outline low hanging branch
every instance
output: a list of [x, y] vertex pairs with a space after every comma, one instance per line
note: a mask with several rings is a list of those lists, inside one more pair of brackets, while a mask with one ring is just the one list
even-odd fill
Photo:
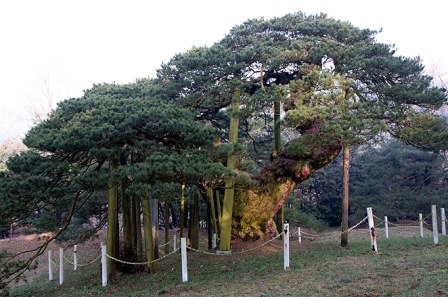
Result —
[[34, 253], [29, 257], [22, 263], [17, 267], [0, 276], [0, 283], [5, 286], [16, 280], [21, 278], [26, 271], [30, 269], [34, 260], [38, 257], [44, 253], [48, 246], [51, 242], [58, 238], [59, 235], [67, 229], [75, 212], [78, 199], [83, 190], [79, 189], [76, 192], [71, 205], [69, 213], [63, 226], [58, 229], [55, 233], [45, 240], [43, 244], [33, 249], [24, 251], [11, 256], [4, 264], [5, 265], [9, 264], [20, 256], [25, 254]]

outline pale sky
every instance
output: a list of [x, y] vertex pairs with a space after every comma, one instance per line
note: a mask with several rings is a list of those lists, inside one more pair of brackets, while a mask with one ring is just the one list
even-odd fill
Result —
[[83, 95], [82, 91], [97, 83], [105, 82], [127, 83], [141, 77], [153, 77], [157, 68], [176, 54], [184, 52], [194, 46], [210, 46], [225, 36], [233, 26], [252, 18], [272, 18], [299, 11], [309, 14], [327, 13], [329, 17], [350, 22], [359, 28], [384, 29], [376, 38], [381, 42], [395, 44], [398, 49], [397, 54], [407, 56], [421, 56], [426, 66], [439, 62], [443, 67], [447, 50], [445, 1], [439, 0], [414, 1], [382, 0], [371, 1], [353, 0], [312, 0], [256, 1], [234, 0], [221, 1], [201, 0], [126, 1], [80, 0], [75, 1], [19, 0], [0, 2], [0, 142], [14, 136], [22, 137], [31, 126], [29, 113], [26, 108], [34, 98], [42, 98], [45, 82], [49, 82], [48, 89], [56, 101]]

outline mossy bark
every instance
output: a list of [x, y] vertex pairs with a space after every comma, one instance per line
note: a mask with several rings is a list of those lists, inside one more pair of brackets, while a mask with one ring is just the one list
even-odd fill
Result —
[[[252, 179], [257, 180], [259, 185], [251, 189], [235, 191], [235, 196], [233, 214], [233, 231], [235, 236], [244, 239], [250, 239], [262, 237], [266, 235], [274, 236], [277, 231], [274, 226], [273, 217], [281, 208], [287, 196], [295, 187], [299, 183], [309, 178], [313, 172], [324, 166], [333, 160], [339, 153], [342, 147], [339, 142], [335, 142], [306, 150], [297, 149], [305, 146], [309, 146], [309, 141], [308, 137], [300, 137], [292, 144], [296, 149], [283, 148], [283, 152], [276, 158], [257, 175], [253, 175]], [[316, 135], [309, 137], [318, 137]]]
[[[222, 216], [220, 220], [220, 247], [219, 247], [221, 251], [230, 251], [230, 245], [232, 229], [233, 206], [234, 202], [235, 184], [235, 179], [232, 175], [226, 182], [225, 185], [224, 198], [222, 212]], [[231, 105], [231, 116], [229, 134], [229, 142], [235, 144], [238, 142], [238, 130], [239, 118], [238, 114], [240, 106], [240, 102], [239, 100], [240, 94], [240, 90], [236, 89], [234, 93], [233, 98]], [[229, 156], [227, 162], [227, 167], [232, 169], [236, 168], [236, 156]]]

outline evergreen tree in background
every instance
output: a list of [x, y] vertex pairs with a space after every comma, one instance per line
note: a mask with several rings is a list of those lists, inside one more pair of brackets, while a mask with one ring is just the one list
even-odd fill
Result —
[[[350, 171], [350, 223], [355, 224], [365, 217], [365, 211], [367, 207], [372, 207], [377, 215], [381, 217], [388, 216], [389, 221], [408, 220], [416, 220], [419, 213], [430, 214], [432, 204], [444, 206], [448, 179], [446, 172], [446, 155], [405, 145], [395, 140], [390, 139], [378, 145], [366, 146], [360, 146], [353, 152]], [[342, 156], [339, 156], [329, 165], [315, 173], [308, 184], [304, 184], [304, 190], [309, 195], [291, 195], [288, 200], [297, 200], [309, 207], [295, 208], [308, 213], [317, 219], [324, 220], [331, 226], [340, 226], [341, 222], [340, 186], [342, 182]]]

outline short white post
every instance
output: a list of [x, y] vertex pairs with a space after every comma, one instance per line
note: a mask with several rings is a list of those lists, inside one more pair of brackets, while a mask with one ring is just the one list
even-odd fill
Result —
[[289, 225], [290, 224], [286, 223], [284, 225], [284, 232], [283, 236], [284, 246], [284, 270], [290, 269], [289, 268], [290, 264], [289, 253]]
[[186, 242], [186, 238], [181, 238], [181, 252], [182, 270], [182, 280], [183, 282], [187, 282], [188, 281], [187, 262]]
[[177, 239], [175, 234], [173, 237], [173, 251], [176, 251], [177, 247]]
[[445, 222], [446, 224], [445, 208], [441, 208], [441, 221], [442, 235], [446, 236], [446, 226]]
[[298, 227], [298, 242], [301, 243], [301, 229], [302, 228]]
[[107, 246], [101, 242], [101, 255], [102, 273], [102, 285], [104, 288], [107, 284], [108, 279], [107, 272], [107, 263], [106, 252], [106, 248]]
[[77, 261], [77, 245], [74, 245], [74, 252], [73, 256], [74, 262], [73, 260], [74, 264], [74, 270], [76, 271], [78, 267], [76, 266], [78, 266]]
[[385, 222], [385, 237], [388, 238], [389, 238], [388, 222], [388, 218], [386, 215], [384, 220]]
[[434, 244], [438, 245], [438, 229], [437, 218], [436, 205], [432, 205], [432, 220], [433, 234], [433, 238]]
[[422, 239], [424, 235], [423, 232], [423, 218], [421, 212], [419, 215], [419, 226], [420, 232], [420, 236]]
[[59, 280], [59, 284], [62, 285], [64, 281], [64, 263], [63, 254], [64, 250], [65, 249], [61, 248], [59, 250], [59, 259], [60, 263]]
[[51, 282], [54, 278], [53, 277], [53, 273], [52, 256], [52, 250], [49, 250], [48, 253], [48, 257], [49, 273], [49, 279]]
[[217, 246], [217, 236], [215, 232], [213, 235], [213, 239], [212, 237], [213, 241], [213, 248], [216, 248]]
[[372, 208], [370, 206], [368, 209], [367, 207], [368, 222], [369, 226], [371, 243], [372, 249], [373, 252], [378, 253], [376, 238], [374, 223], [373, 216]]

